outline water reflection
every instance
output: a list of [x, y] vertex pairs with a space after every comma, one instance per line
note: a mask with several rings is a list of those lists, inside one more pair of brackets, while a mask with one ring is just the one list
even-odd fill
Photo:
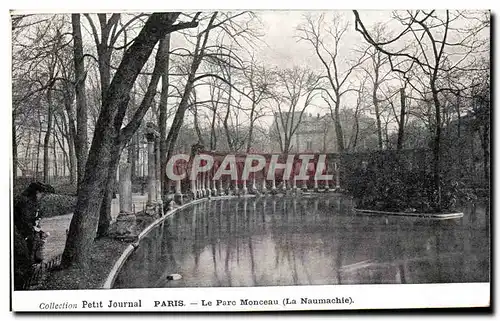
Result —
[[[436, 221], [414, 218], [361, 216], [353, 214], [351, 200], [339, 197], [328, 199], [313, 197], [299, 199], [289, 198], [268, 198], [207, 201], [175, 214], [148, 235], [129, 259], [117, 279], [114, 287], [168, 287], [339, 284], [406, 283], [485, 282], [489, 281], [489, 207], [484, 204], [469, 204], [464, 209], [464, 217], [458, 220]], [[168, 281], [168, 274], [179, 273], [183, 278], [177, 281]]]

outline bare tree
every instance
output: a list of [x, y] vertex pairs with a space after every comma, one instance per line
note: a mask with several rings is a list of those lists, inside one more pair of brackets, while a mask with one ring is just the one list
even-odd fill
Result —
[[[75, 153], [76, 151], [78, 187], [82, 182], [85, 169], [85, 165], [88, 152], [87, 121], [87, 107], [85, 83], [86, 73], [84, 61], [83, 46], [80, 19], [80, 14], [72, 14], [71, 19], [73, 31], [73, 39], [74, 43], [73, 50], [73, 55], [75, 75], [76, 116], [76, 133], [73, 133], [74, 147]], [[74, 127], [73, 123], [70, 124]]]
[[325, 14], [321, 14], [317, 19], [310, 15], [304, 17], [306, 22], [298, 26], [299, 35], [298, 38], [312, 45], [316, 54], [324, 68], [325, 75], [321, 78], [326, 80], [326, 84], [322, 89], [323, 93], [322, 97], [329, 107], [331, 116], [335, 126], [335, 131], [337, 139], [337, 147], [339, 152], [345, 151], [344, 134], [340, 117], [341, 99], [348, 91], [352, 90], [348, 81], [354, 70], [364, 62], [366, 58], [364, 53], [355, 59], [350, 61], [342, 61], [339, 53], [342, 39], [349, 27], [348, 23], [343, 21], [341, 15], [335, 15], [327, 23]]
[[[111, 62], [113, 54], [117, 49], [125, 49], [131, 44], [126, 42], [127, 39], [126, 32], [127, 27], [133, 24], [142, 17], [146, 15], [143, 14], [135, 15], [119, 28], [122, 17], [120, 13], [114, 13], [108, 18], [108, 14], [101, 13], [97, 15], [100, 29], [98, 31], [95, 23], [90, 14], [85, 14], [86, 19], [90, 26], [97, 53], [97, 58], [94, 57], [98, 64], [100, 82], [101, 104], [105, 105], [108, 98], [108, 90], [111, 79]], [[111, 217], [111, 205], [113, 190], [119, 158], [121, 150], [113, 152], [114, 156], [110, 165], [107, 182], [104, 196], [100, 211], [100, 217], [97, 236], [106, 236]], [[124, 45], [120, 47], [115, 47], [123, 32], [124, 38]], [[83, 112], [81, 109], [82, 105], [79, 104], [81, 114]], [[80, 104], [82, 103], [82, 97], [80, 97]], [[79, 65], [75, 64], [75, 68]]]
[[218, 13], [214, 12], [211, 16], [208, 25], [204, 31], [198, 34], [195, 47], [184, 90], [170, 129], [166, 139], [166, 160], [170, 159], [173, 152], [174, 146], [183, 122], [185, 113], [190, 105], [189, 102], [196, 79], [196, 73], [203, 59], [207, 45], [210, 32], [215, 27], [215, 20]]
[[[384, 147], [383, 143], [381, 117], [382, 109], [380, 105], [386, 102], [380, 97], [386, 94], [380, 91], [383, 91], [382, 84], [391, 80], [389, 77], [393, 72], [389, 65], [388, 57], [369, 44], [368, 46], [370, 46], [363, 51], [367, 53], [369, 63], [366, 67], [365, 65], [360, 66], [366, 73], [370, 79], [372, 84], [371, 96], [371, 100], [374, 108], [374, 112], [377, 126], [377, 131], [378, 147], [381, 151]], [[376, 41], [384, 41], [389, 35], [385, 25], [381, 24], [376, 24], [373, 28], [372, 32]]]
[[[435, 205], [437, 210], [441, 210], [442, 193], [441, 188], [442, 163], [441, 158], [442, 104], [440, 96], [444, 91], [451, 89], [442, 85], [442, 79], [450, 72], [454, 70], [464, 70], [472, 67], [475, 59], [470, 59], [473, 53], [478, 52], [486, 42], [478, 36], [485, 25], [474, 26], [466, 30], [460, 27], [453, 27], [454, 23], [461, 19], [461, 13], [447, 10], [443, 12], [431, 11], [407, 11], [403, 13], [394, 12], [393, 16], [394, 20], [400, 23], [403, 29], [400, 33], [391, 39], [383, 41], [377, 41], [364, 25], [358, 12], [354, 9], [355, 23], [355, 29], [363, 36], [366, 41], [388, 57], [391, 69], [406, 76], [419, 72], [424, 76], [412, 78], [424, 80], [418, 84], [408, 81], [409, 85], [424, 96], [424, 88], [428, 89], [431, 94], [434, 114], [433, 129], [433, 145], [432, 143], [434, 186], [436, 193]], [[415, 48], [405, 48], [404, 43], [409, 40], [415, 43]], [[468, 34], [464, 37], [457, 36], [464, 33]]]
[[[166, 159], [170, 158], [173, 152], [184, 118], [185, 113], [190, 105], [189, 102], [193, 88], [203, 81], [209, 78], [214, 78], [219, 80], [229, 86], [228, 92], [230, 97], [227, 101], [231, 102], [232, 90], [244, 95], [239, 89], [235, 87], [231, 79], [231, 73], [227, 71], [237, 69], [241, 62], [232, 47], [219, 38], [228, 38], [230, 43], [234, 43], [237, 46], [241, 46], [240, 42], [251, 43], [255, 35], [251, 22], [254, 18], [253, 13], [244, 11], [237, 13], [229, 13], [214, 12], [207, 16], [208, 22], [202, 31], [197, 34], [195, 38], [194, 49], [192, 52], [186, 49], [181, 50], [189, 52], [186, 54], [191, 60], [187, 72], [185, 73], [187, 78], [184, 84], [184, 89], [180, 95], [180, 100], [169, 132], [166, 139], [167, 149]], [[222, 77], [218, 74], [210, 72], [197, 73], [203, 61], [220, 67], [223, 71], [225, 67], [226, 72]], [[208, 42], [211, 34], [217, 36], [215, 43]], [[240, 21], [239, 18], [248, 20]]]
[[[122, 129], [122, 123], [126, 112], [131, 89], [139, 73], [149, 57], [158, 41], [167, 34], [185, 28], [194, 27], [198, 24], [196, 20], [189, 22], [174, 24], [180, 13], [175, 11], [168, 13], [155, 13], [150, 15], [144, 26], [126, 52], [108, 88], [106, 98], [102, 103], [87, 161], [85, 175], [78, 194], [78, 198], [75, 212], [71, 222], [62, 261], [62, 266], [67, 267], [74, 265], [85, 267], [88, 263], [91, 246], [95, 237], [99, 220], [99, 214], [109, 175], [110, 166], [119, 155], [121, 149], [135, 132], [150, 105], [150, 101], [156, 90], [156, 86], [161, 74], [158, 62], [154, 65], [159, 67], [153, 74], [157, 77], [150, 82], [157, 83], [140, 105], [136, 113], [126, 126]], [[162, 55], [157, 55], [157, 59], [163, 59]]]
[[166, 192], [168, 191], [167, 180], [165, 179], [166, 175], [166, 167], [167, 161], [166, 157], [167, 153], [167, 126], [168, 104], [170, 85], [169, 87], [170, 51], [170, 42], [171, 38], [170, 33], [160, 40], [160, 47], [163, 47], [166, 53], [164, 70], [162, 70], [161, 83], [161, 88], [160, 100], [158, 106], [159, 112], [158, 125], [160, 136], [160, 174], [162, 185], [161, 190]]
[[365, 103], [366, 89], [365, 89], [368, 78], [368, 73], [363, 78], [359, 79], [359, 84], [356, 90], [357, 95], [356, 96], [356, 101], [354, 110], [353, 125], [351, 131], [351, 138], [349, 139], [349, 143], [347, 149], [350, 150], [356, 150], [357, 145], [359, 140], [360, 128], [359, 120], [361, 112], [364, 110], [363, 106]]
[[290, 152], [292, 145], [292, 140], [300, 125], [304, 114], [307, 108], [311, 105], [313, 100], [317, 93], [315, 91], [320, 77], [309, 71], [296, 67], [292, 69], [277, 70], [276, 75], [276, 87], [272, 102], [274, 115], [274, 124], [271, 129], [277, 137], [282, 152], [286, 154]]
[[255, 123], [259, 117], [265, 116], [265, 111], [262, 103], [272, 97], [272, 90], [273, 76], [271, 72], [261, 65], [258, 65], [253, 56], [248, 64], [242, 71], [242, 76], [245, 88], [243, 90], [249, 98], [251, 102], [249, 117], [249, 130], [248, 134], [246, 152], [250, 152], [253, 142], [253, 132]]

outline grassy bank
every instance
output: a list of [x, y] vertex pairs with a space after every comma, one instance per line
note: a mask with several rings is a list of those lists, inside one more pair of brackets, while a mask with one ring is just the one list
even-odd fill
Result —
[[[125, 249], [130, 243], [109, 237], [104, 237], [94, 241], [92, 246], [91, 255], [89, 261], [88, 268], [84, 269], [80, 268], [74, 268], [62, 269], [50, 271], [46, 278], [39, 284], [39, 289], [50, 290], [94, 289], [101, 288], [115, 263], [122, 254]], [[138, 234], [154, 222], [154, 217], [143, 217], [137, 221], [137, 228]]]
[[129, 243], [128, 243], [105, 237], [95, 241], [93, 247], [88, 269], [81, 269], [73, 268], [51, 271], [45, 279], [39, 284], [39, 289], [48, 290], [61, 290], [84, 289], [98, 289], [103, 285], [110, 271], [115, 263]]

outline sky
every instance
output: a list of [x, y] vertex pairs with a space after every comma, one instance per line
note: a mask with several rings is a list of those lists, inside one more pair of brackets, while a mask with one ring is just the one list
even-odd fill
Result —
[[[342, 38], [339, 51], [340, 69], [345, 70], [348, 61], [359, 57], [353, 49], [362, 46], [366, 46], [366, 42], [354, 28], [354, 13], [350, 10], [332, 10], [328, 11], [312, 10], [305, 11], [293, 10], [277, 10], [273, 11], [256, 11], [263, 22], [263, 35], [262, 39], [264, 43], [260, 48], [256, 48], [257, 56], [267, 64], [276, 66], [280, 68], [291, 68], [298, 65], [325, 75], [325, 68], [321, 63], [313, 49], [311, 44], [297, 38], [299, 34], [297, 28], [304, 20], [304, 15], [318, 15], [322, 13], [326, 14], [325, 22], [335, 14], [339, 14], [350, 26]], [[403, 30], [401, 25], [392, 19], [392, 10], [359, 10], [360, 18], [368, 30], [377, 23], [387, 24], [387, 31], [395, 35]], [[315, 104], [306, 110], [312, 114], [328, 112], [327, 105], [320, 99], [316, 99]], [[343, 97], [343, 107], [347, 105], [354, 105], [356, 98], [354, 94], [350, 93]], [[455, 36], [462, 37], [462, 34], [450, 33], [449, 37]], [[462, 26], [462, 24], [453, 23], [453, 26]], [[447, 47], [447, 51], [454, 49]]]
[[[343, 19], [351, 24], [341, 40], [341, 46], [339, 50], [339, 60], [349, 60], [354, 59], [359, 55], [352, 49], [358, 46], [365, 44], [360, 34], [354, 30], [354, 15], [352, 11], [348, 10], [332, 10], [328, 11], [312, 10], [302, 11], [304, 10], [263, 10], [261, 11], [255, 11], [261, 19], [263, 27], [262, 32], [264, 36], [260, 39], [264, 42], [260, 48], [255, 48], [257, 57], [268, 65], [280, 68], [292, 68], [296, 66], [304, 68], [323, 74], [325, 73], [325, 69], [318, 58], [311, 44], [298, 39], [299, 32], [297, 28], [304, 20], [304, 15], [318, 15], [325, 12], [327, 17], [329, 17], [336, 13], [341, 15]], [[387, 22], [390, 18], [391, 11], [361, 11], [360, 16], [368, 27], [377, 22]], [[320, 114], [324, 114], [328, 112], [326, 104], [319, 98], [314, 100], [314, 105], [307, 108], [307, 112], [313, 115]], [[346, 103], [353, 103], [355, 98], [351, 95], [347, 94], [344, 98]], [[272, 117], [266, 117], [263, 122], [269, 126], [272, 121]], [[341, 70], [346, 65], [341, 63]]]
[[[331, 10], [327, 11], [313, 10], [304, 11], [300, 10], [254, 10], [262, 22], [261, 37], [258, 47], [248, 49], [255, 52], [256, 59], [266, 64], [269, 68], [292, 68], [296, 66], [321, 74], [325, 74], [325, 68], [320, 62], [310, 43], [296, 37], [301, 33], [296, 29], [304, 20], [304, 15], [318, 15], [326, 12], [325, 22], [332, 18], [332, 14], [340, 14], [344, 20], [351, 24], [342, 38], [339, 53], [340, 69], [344, 70], [346, 66], [346, 61], [355, 59], [359, 55], [353, 49], [362, 45], [366, 45], [360, 34], [354, 30], [354, 13], [350, 10]], [[391, 21], [391, 10], [361, 10], [360, 16], [367, 28], [376, 23], [385, 23]], [[309, 107], [307, 111], [314, 115], [318, 113], [323, 114], [328, 112], [328, 106], [318, 97], [314, 102], [314, 106]], [[88, 33], [89, 27], [86, 19], [82, 18], [84, 30], [84, 42], [95, 51], [92, 36]], [[355, 96], [352, 92], [343, 97], [343, 106], [354, 104]], [[185, 46], [185, 42], [179, 34], [178, 36], [172, 38], [174, 48], [176, 44], [181, 47]], [[272, 121], [272, 116], [264, 120], [269, 126]], [[394, 29], [395, 34], [401, 27], [397, 25], [398, 29]], [[95, 15], [93, 23], [98, 23]], [[199, 96], [204, 96], [201, 92]]]
[[[262, 39], [268, 44], [260, 52], [264, 59], [281, 67], [291, 67], [295, 65], [307, 66], [313, 69], [322, 68], [311, 46], [303, 41], [298, 41], [297, 37], [298, 33], [296, 27], [303, 22], [305, 14], [319, 14], [323, 12], [330, 13], [340, 13], [350, 24], [350, 28], [346, 33], [342, 40], [343, 47], [341, 51], [342, 55], [349, 56], [349, 51], [362, 40], [360, 35], [354, 29], [354, 16], [352, 11], [339, 10], [323, 11], [316, 10], [304, 11], [295, 10], [293, 11], [257, 11], [263, 22], [265, 35]], [[390, 15], [390, 11], [364, 11], [360, 13], [364, 23], [371, 26], [375, 22], [387, 21]]]

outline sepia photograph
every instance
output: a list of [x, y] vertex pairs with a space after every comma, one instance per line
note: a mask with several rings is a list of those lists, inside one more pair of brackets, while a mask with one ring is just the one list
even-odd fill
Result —
[[10, 169], [10, 256], [11, 310], [32, 312], [91, 311], [262, 311], [490, 307], [491, 259], [491, 108], [491, 14], [490, 10], [281, 10], [240, 10], [37, 12], [10, 10], [12, 117]]

